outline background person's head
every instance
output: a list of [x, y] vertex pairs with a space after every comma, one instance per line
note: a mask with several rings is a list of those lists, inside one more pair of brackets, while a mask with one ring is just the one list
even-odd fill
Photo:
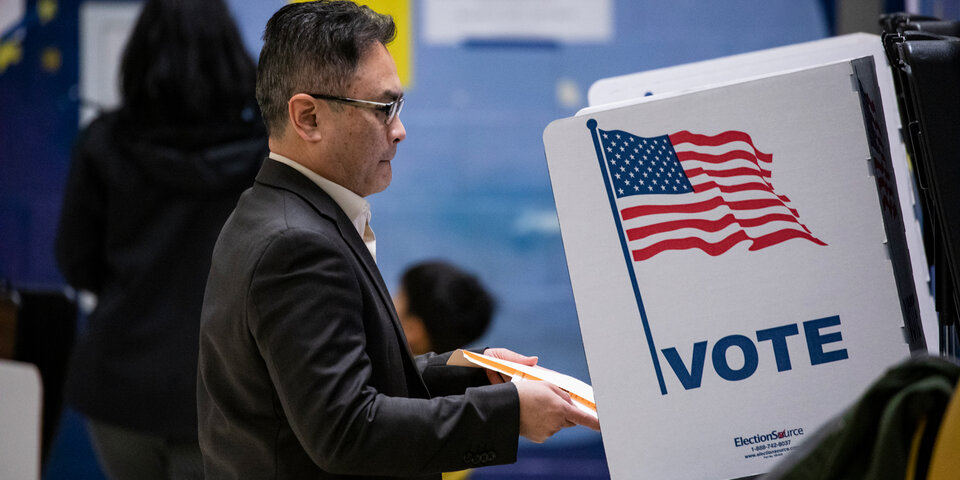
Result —
[[477, 277], [445, 262], [439, 261], [418, 263], [405, 271], [401, 279], [401, 284], [395, 298], [395, 304], [409, 344], [414, 354], [421, 354], [429, 352], [445, 352], [463, 347], [479, 338], [486, 330], [491, 322], [495, 307], [495, 301]]
[[222, 0], [148, 0], [144, 5], [124, 50], [120, 67], [120, 88], [123, 112], [127, 122], [145, 126], [180, 125], [222, 125], [259, 121], [255, 99], [256, 65], [246, 50], [229, 10]]

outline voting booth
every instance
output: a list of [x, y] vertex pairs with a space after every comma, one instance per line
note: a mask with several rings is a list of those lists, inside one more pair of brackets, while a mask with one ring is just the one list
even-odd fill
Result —
[[914, 217], [904, 216], [891, 148], [887, 116], [872, 54], [700, 85], [585, 109], [574, 117], [553, 121], [544, 132], [544, 145], [608, 462], [613, 479], [672, 478], [733, 479], [766, 472], [857, 397], [887, 368], [926, 348], [922, 329], [919, 293], [908, 245]]
[[594, 107], [651, 95], [690, 90], [707, 86], [868, 56], [874, 59], [880, 96], [883, 100], [883, 115], [904, 226], [912, 274], [915, 286], [914, 292], [906, 291], [903, 302], [911, 301], [910, 294], [914, 293], [924, 338], [929, 353], [938, 354], [938, 323], [921, 222], [916, 213], [921, 209], [921, 203], [908, 159], [904, 133], [898, 108], [896, 83], [880, 36], [866, 33], [855, 33], [825, 39], [763, 50], [649, 71], [599, 79], [590, 87], [588, 98], [590, 105]]

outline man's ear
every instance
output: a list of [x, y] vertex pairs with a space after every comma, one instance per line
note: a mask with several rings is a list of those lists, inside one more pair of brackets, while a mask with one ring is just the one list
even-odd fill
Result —
[[321, 140], [320, 117], [328, 112], [319, 112], [322, 108], [314, 98], [306, 94], [299, 93], [289, 99], [288, 104], [288, 115], [290, 123], [295, 131], [304, 141], [311, 142], [316, 142]]

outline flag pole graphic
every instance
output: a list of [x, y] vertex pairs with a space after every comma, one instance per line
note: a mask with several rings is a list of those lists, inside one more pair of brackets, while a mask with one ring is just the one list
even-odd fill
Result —
[[604, 177], [606, 189], [618, 231], [620, 241], [641, 319], [662, 396], [667, 394], [667, 392], [655, 345], [653, 341], [652, 335], [641, 297], [630, 251], [627, 245], [626, 237], [620, 217], [608, 170], [598, 134], [598, 122], [594, 119], [590, 119], [585, 123], [591, 133], [600, 167]]

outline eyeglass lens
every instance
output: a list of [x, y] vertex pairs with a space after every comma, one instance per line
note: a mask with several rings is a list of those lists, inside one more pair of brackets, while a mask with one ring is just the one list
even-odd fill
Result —
[[391, 124], [395, 118], [399, 115], [403, 107], [404, 103], [404, 97], [400, 97], [395, 101], [391, 104], [385, 123], [387, 124]]

